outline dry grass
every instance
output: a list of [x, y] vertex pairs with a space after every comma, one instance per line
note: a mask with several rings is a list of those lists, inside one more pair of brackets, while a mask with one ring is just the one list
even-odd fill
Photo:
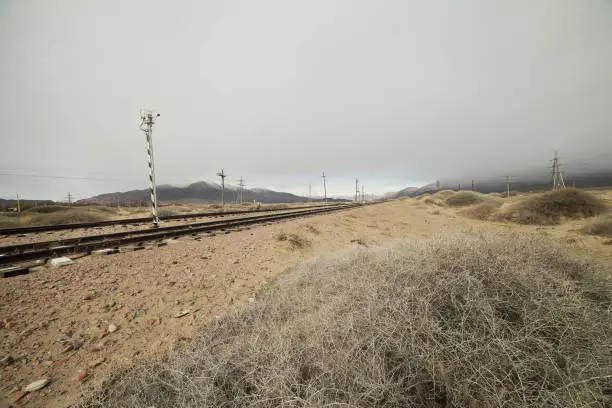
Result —
[[20, 221], [18, 216], [14, 215], [0, 215], [0, 228], [17, 228], [21, 226]]
[[585, 191], [573, 188], [568, 188], [529, 196], [514, 204], [504, 209], [495, 215], [496, 219], [507, 220], [523, 224], [553, 225], [561, 222], [565, 218], [577, 219], [578, 218], [595, 216], [604, 213], [608, 208], [601, 199]]
[[306, 247], [310, 245], [310, 241], [303, 237], [298, 234], [294, 233], [286, 234], [288, 233], [280, 232], [276, 237], [277, 241], [286, 242], [290, 244], [293, 249], [300, 249]]
[[486, 220], [494, 214], [500, 208], [502, 204], [501, 200], [495, 199], [487, 198], [486, 201], [477, 204], [464, 209], [459, 212], [459, 214], [470, 218], [482, 220]]
[[426, 196], [421, 202], [428, 205], [444, 206], [445, 205], [445, 201], [439, 198], [437, 198], [433, 196]]
[[581, 232], [591, 235], [596, 235], [606, 237], [612, 237], [612, 215], [605, 215], [607, 216], [602, 216], [592, 221], [586, 225], [581, 229]]
[[[55, 206], [47, 206], [47, 208], [42, 207], [43, 211], [29, 211], [25, 212], [20, 216], [13, 216], [9, 217], [5, 216], [0, 217], [0, 227], [5, 228], [12, 228], [30, 226], [52, 225], [76, 223], [95, 222], [108, 220], [112, 218], [113, 211], [106, 210], [102, 207], [77, 207]], [[56, 208], [48, 208], [49, 207], [58, 207]]]
[[445, 200], [450, 197], [456, 194], [456, 192], [452, 190], [440, 190], [434, 194], [434, 196], [443, 200]]
[[577, 260], [542, 236], [457, 235], [422, 241], [409, 240], [390, 248], [360, 249], [304, 264], [263, 293], [257, 302], [208, 326], [195, 342], [165, 359], [138, 366], [106, 383], [102, 391], [81, 403], [81, 407], [429, 407], [544, 407], [609, 406], [612, 402], [612, 332], [610, 284], [596, 278], [606, 270]]
[[479, 193], [474, 192], [470, 191], [460, 191], [446, 198], [446, 204], [450, 206], [456, 207], [472, 205], [481, 202], [485, 200], [485, 196]]
[[158, 216], [160, 217], [164, 217], [178, 215], [193, 212], [193, 208], [186, 206], [169, 206], [165, 207], [162, 207], [158, 209]]
[[305, 230], [313, 234], [317, 235], [321, 233], [321, 231], [313, 225], [311, 224], [306, 224], [304, 227]]

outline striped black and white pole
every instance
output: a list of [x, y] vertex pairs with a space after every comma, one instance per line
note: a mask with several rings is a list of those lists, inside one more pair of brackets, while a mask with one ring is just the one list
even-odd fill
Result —
[[[152, 129], [154, 122], [154, 114], [150, 111], [143, 111], [141, 115], [142, 121], [141, 128], [145, 133], [146, 137], [149, 175], [152, 222], [154, 228], [159, 227], [158, 209], [155, 177], [153, 144], [152, 139]], [[155, 115], [159, 117], [159, 114]]]

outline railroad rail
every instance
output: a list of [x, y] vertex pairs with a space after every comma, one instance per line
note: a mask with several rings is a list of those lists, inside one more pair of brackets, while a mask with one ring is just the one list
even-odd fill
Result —
[[[151, 217], [138, 217], [140, 218], [121, 219], [95, 222], [73, 223], [68, 224], [22, 227], [0, 229], [0, 236], [18, 235], [22, 234], [44, 232], [66, 230], [83, 229], [117, 225], [138, 224], [151, 222]], [[269, 212], [287, 211], [298, 210], [313, 208], [321, 208], [325, 206], [332, 207], [339, 204], [321, 204], [317, 205], [304, 206], [289, 208], [265, 208], [249, 210], [242, 210], [215, 212], [209, 212], [186, 214], [182, 214], [159, 217], [161, 221], [180, 220], [185, 220], [194, 218], [215, 217], [221, 217], [235, 215]]]
[[14, 265], [28, 261], [41, 260], [72, 254], [90, 253], [95, 250], [102, 249], [114, 249], [131, 245], [141, 246], [147, 242], [153, 242], [188, 235], [198, 235], [202, 233], [241, 227], [268, 222], [277, 221], [352, 208], [359, 206], [355, 204], [339, 204], [280, 213], [252, 216], [219, 221], [211, 221], [181, 225], [130, 231], [73, 238], [5, 246], [0, 247], [0, 266]]

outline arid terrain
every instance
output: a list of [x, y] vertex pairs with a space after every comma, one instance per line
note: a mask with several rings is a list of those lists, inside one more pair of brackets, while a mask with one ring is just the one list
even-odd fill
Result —
[[[0, 318], [1, 358], [5, 359], [0, 372], [1, 395], [0, 406], [59, 407], [70, 405], [101, 387], [103, 382], [140, 362], [158, 359], [187, 344], [198, 335], [201, 328], [229, 313], [258, 302], [258, 295], [262, 288], [269, 287], [281, 276], [289, 274], [298, 263], [350, 248], [365, 248], [387, 245], [400, 239], [417, 242], [424, 238], [462, 233], [474, 236], [512, 232], [546, 236], [578, 256], [595, 260], [612, 268], [612, 247], [610, 238], [585, 234], [578, 231], [590, 221], [583, 219], [564, 220], [558, 225], [524, 225], [503, 220], [482, 220], [470, 218], [464, 214], [466, 206], [455, 206], [425, 198], [404, 198], [386, 203], [248, 229], [203, 239], [180, 238], [164, 247], [98, 257], [90, 256], [77, 259], [75, 263], [61, 268], [45, 268], [27, 275], [5, 279], [0, 282]], [[46, 378], [51, 382], [40, 390], [21, 395], [20, 390], [31, 382]], [[525, 197], [499, 198], [502, 209]], [[594, 192], [610, 205], [612, 198], [611, 191]], [[7, 244], [9, 240], [0, 239], [0, 245]]]

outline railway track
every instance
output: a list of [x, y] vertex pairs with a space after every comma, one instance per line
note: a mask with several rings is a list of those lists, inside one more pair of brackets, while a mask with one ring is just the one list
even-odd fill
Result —
[[[137, 218], [111, 220], [98, 222], [76, 223], [53, 225], [24, 227], [0, 229], [0, 236], [6, 236], [55, 231], [81, 229], [94, 228], [107, 226], [135, 224], [150, 223], [152, 217], [141, 217]], [[282, 209], [267, 208], [254, 210], [242, 210], [222, 212], [211, 212], [173, 215], [169, 216], [159, 217], [160, 221], [183, 220], [187, 220], [195, 218], [201, 218], [210, 217], [215, 218], [236, 215], [272, 212], [299, 210], [314, 208], [321, 208], [325, 206], [333, 207], [338, 204], [329, 204], [327, 205], [316, 205], [304, 206]]]
[[312, 215], [352, 208], [360, 205], [350, 204], [340, 204], [322, 207], [303, 209], [275, 214], [268, 214], [217, 221], [210, 221], [173, 226], [146, 229], [57, 240], [35, 242], [31, 243], [5, 246], [0, 247], [0, 267], [14, 266], [29, 261], [39, 261], [66, 255], [89, 253], [95, 250], [104, 249], [115, 249], [128, 246], [142, 247], [146, 242], [159, 242], [171, 238], [188, 235], [198, 235], [202, 233], [224, 230]]

